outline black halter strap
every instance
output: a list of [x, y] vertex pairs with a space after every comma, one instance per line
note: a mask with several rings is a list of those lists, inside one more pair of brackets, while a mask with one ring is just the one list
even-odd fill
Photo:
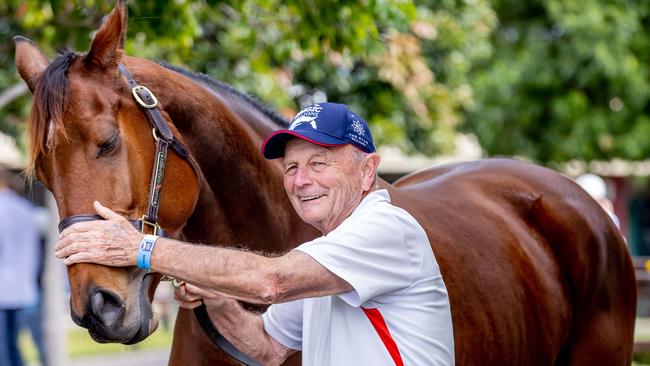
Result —
[[[158, 224], [158, 212], [160, 200], [160, 196], [167, 160], [167, 152], [170, 147], [182, 158], [190, 163], [199, 178], [200, 172], [194, 161], [189, 158], [189, 151], [183, 143], [176, 138], [162, 116], [158, 106], [158, 102], [155, 96], [147, 87], [139, 85], [124, 65], [119, 63], [118, 69], [126, 79], [133, 96], [140, 108], [146, 116], [152, 129], [153, 137], [156, 143], [156, 153], [151, 178], [147, 211], [140, 219], [127, 219], [134, 227], [144, 233], [149, 228], [154, 235], [166, 236], [165, 232]], [[256, 361], [240, 351], [222, 336], [214, 326], [208, 315], [206, 307], [202, 305], [194, 309], [194, 313], [200, 326], [211, 341], [232, 357], [243, 364], [253, 366], [259, 365]], [[60, 221], [58, 226], [59, 232], [76, 223], [87, 221], [102, 220], [102, 216], [90, 214], [80, 214], [67, 217]], [[172, 277], [163, 275], [163, 279], [175, 281]]]
[[171, 130], [165, 121], [158, 107], [158, 101], [152, 92], [146, 87], [138, 84], [128, 70], [123, 64], [119, 64], [118, 68], [126, 79], [133, 96], [141, 110], [146, 115], [152, 129], [153, 136], [156, 142], [156, 153], [154, 165], [151, 178], [148, 202], [147, 213], [140, 219], [143, 226], [148, 225], [152, 227], [155, 231], [159, 227], [157, 223], [160, 198], [160, 190], [162, 186], [167, 159], [168, 148], [170, 147], [181, 157], [186, 160], [189, 160], [189, 153], [187, 149], [173, 134]]
[[[97, 215], [85, 214], [76, 215], [70, 216], [60, 221], [58, 228], [59, 232], [61, 232], [70, 226], [77, 223], [82, 222], [88, 221], [103, 220], [101, 216]], [[143, 223], [138, 219], [127, 219], [132, 225], [135, 229], [139, 231], [143, 231]], [[162, 229], [157, 229], [157, 235], [164, 237], [168, 236], [166, 231]]]

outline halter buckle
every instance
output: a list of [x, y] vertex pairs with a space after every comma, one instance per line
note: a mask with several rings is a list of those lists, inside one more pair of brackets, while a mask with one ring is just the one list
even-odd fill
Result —
[[182, 280], [180, 280], [172, 276], [166, 275], [168, 274], [163, 274], [160, 280], [161, 281], [171, 281], [171, 283], [174, 288], [178, 288], [186, 282]]
[[[155, 108], [158, 104], [157, 98], [155, 96], [147, 87], [141, 85], [137, 85], [131, 89], [132, 93], [137, 102], [143, 107], [149, 109]], [[151, 98], [153, 102], [150, 104], [146, 103], [141, 97], [138, 93], [138, 91], [143, 91], [147, 93]]]
[[145, 228], [148, 226], [152, 228], [152, 235], [157, 235], [160, 230], [162, 229], [157, 223], [151, 222], [146, 220], [146, 215], [144, 215], [138, 220], [142, 223], [141, 228], [141, 233], [145, 234]]

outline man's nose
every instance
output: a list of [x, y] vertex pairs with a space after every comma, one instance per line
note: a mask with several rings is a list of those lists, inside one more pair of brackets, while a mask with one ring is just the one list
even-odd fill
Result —
[[312, 183], [312, 172], [306, 167], [299, 167], [296, 172], [294, 183], [295, 185], [300, 187], [308, 185]]

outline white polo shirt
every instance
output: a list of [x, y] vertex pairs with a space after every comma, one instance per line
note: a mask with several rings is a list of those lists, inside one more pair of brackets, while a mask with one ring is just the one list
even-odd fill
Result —
[[303, 299], [270, 306], [263, 316], [265, 331], [286, 347], [302, 351], [302, 364], [315, 366], [368, 365], [454, 365], [453, 331], [448, 294], [426, 234], [414, 218], [405, 211], [390, 204], [390, 198], [386, 189], [369, 193], [351, 215], [336, 229], [324, 236], [301, 245], [296, 249], [308, 254], [330, 271], [348, 282], [354, 290], [338, 295]]

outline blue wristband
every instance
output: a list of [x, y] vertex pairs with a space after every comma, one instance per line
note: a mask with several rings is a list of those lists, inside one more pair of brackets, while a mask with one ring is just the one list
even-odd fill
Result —
[[156, 241], [159, 237], [154, 235], [150, 235], [146, 234], [142, 239], [137, 253], [137, 267], [143, 269], [150, 270], [151, 254], [154, 248]]

